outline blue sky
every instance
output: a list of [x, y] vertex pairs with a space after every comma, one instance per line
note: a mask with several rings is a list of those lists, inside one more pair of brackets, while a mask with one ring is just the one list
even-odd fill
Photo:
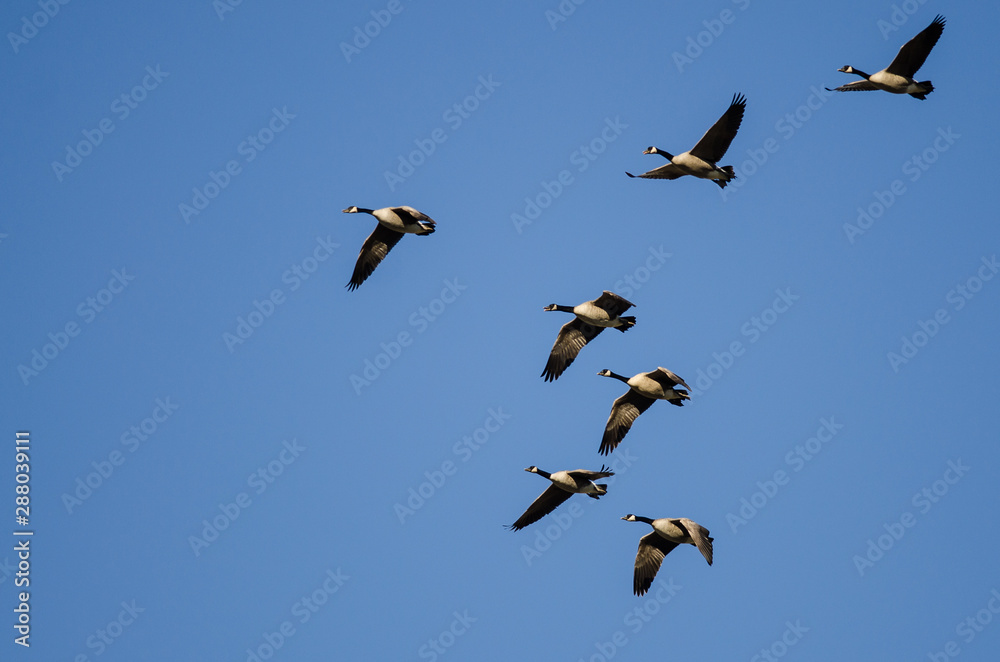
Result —
[[[994, 659], [1000, 637], [996, 379], [1000, 241], [990, 172], [998, 92], [981, 81], [997, 68], [997, 7], [965, 2], [803, 4], [778, 7], [752, 0], [687, 3], [539, 2], [513, 7], [411, 1], [273, 4], [206, 0], [155, 6], [17, 1], [2, 9], [5, 148], [1, 153], [0, 280], [5, 315], [2, 388], [6, 519], [0, 567], [4, 659], [99, 660], [680, 659]], [[740, 177], [725, 190], [701, 180], [649, 181], [625, 177], [664, 164], [643, 149], [689, 150], [739, 91], [748, 98], [745, 120], [725, 159]], [[597, 337], [554, 384], [538, 377], [565, 316], [541, 308], [594, 299], [610, 289], [635, 302], [636, 328]], [[694, 388], [687, 407], [652, 406], [609, 459], [596, 453], [610, 408], [625, 386], [596, 375], [604, 367], [628, 376], [659, 366], [674, 370]], [[882, 93], [832, 94], [845, 64], [876, 72], [940, 12], [948, 27], [917, 77], [937, 88], [925, 101]], [[636, 545], [649, 528], [619, 520], [627, 514], [692, 518], [716, 538], [713, 567], [686, 545], [666, 557], [651, 594], [639, 599], [630, 591]], [[340, 210], [406, 204], [436, 219], [435, 235], [404, 238], [357, 292], [344, 288], [375, 219]], [[523, 532], [504, 531], [548, 484], [522, 469], [598, 469], [606, 461], [618, 472], [600, 502], [578, 496]], [[30, 432], [30, 587], [16, 587], [15, 432]], [[16, 592], [30, 591], [30, 650], [14, 643]]]

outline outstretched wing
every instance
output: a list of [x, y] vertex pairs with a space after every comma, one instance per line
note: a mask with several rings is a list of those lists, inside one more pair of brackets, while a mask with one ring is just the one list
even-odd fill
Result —
[[407, 224], [414, 223], [418, 221], [422, 221], [431, 225], [436, 225], [435, 221], [425, 214], [409, 206], [402, 206], [390, 208]]
[[735, 94], [730, 106], [714, 125], [709, 129], [690, 152], [690, 154], [713, 164], [722, 159], [739, 130], [743, 117], [746, 105], [746, 98], [740, 94]]
[[671, 371], [662, 367], [658, 367], [657, 370], [646, 373], [648, 377], [656, 381], [662, 385], [664, 389], [670, 389], [677, 385], [681, 385], [689, 389], [691, 388], [684, 381], [684, 380]]
[[594, 305], [608, 312], [612, 318], [619, 316], [630, 308], [635, 306], [633, 304], [622, 297], [609, 291], [603, 291], [602, 295], [593, 301]]
[[394, 246], [401, 240], [402, 234], [389, 229], [380, 223], [363, 244], [349, 284], [347, 286], [350, 291], [354, 290], [366, 280]]
[[599, 327], [587, 324], [578, 318], [574, 318], [573, 320], [563, 325], [551, 350], [548, 360], [541, 376], [548, 382], [557, 379], [574, 360], [585, 345], [603, 331], [603, 327]]
[[572, 493], [562, 489], [553, 484], [543, 492], [513, 524], [509, 526], [510, 530], [517, 531], [537, 521], [551, 512], [560, 505], [571, 497]]
[[639, 175], [634, 175], [628, 172], [625, 173], [630, 177], [635, 178], [662, 179], [671, 180], [676, 179], [686, 174], [671, 163], [651, 170]]
[[875, 86], [875, 85], [864, 79], [856, 81], [831, 89], [832, 88], [825, 88], [829, 91], [871, 91], [880, 89]]
[[905, 77], [912, 78], [924, 63], [930, 52], [937, 42], [943, 32], [946, 18], [938, 14], [929, 26], [903, 45], [890, 65], [886, 68], [887, 72]]
[[599, 451], [601, 455], [606, 455], [613, 451], [625, 436], [636, 418], [653, 404], [655, 400], [644, 396], [630, 388], [624, 395], [615, 400], [606, 426]]
[[612, 476], [615, 474], [607, 467], [603, 465], [599, 471], [582, 470], [575, 470], [566, 472], [572, 477], [579, 482], [580, 479], [587, 480], [594, 480]]
[[665, 555], [677, 547], [678, 543], [669, 541], [654, 531], [640, 538], [639, 545], [635, 561], [633, 586], [634, 594], [638, 596], [644, 595], [649, 589], [660, 567]]
[[709, 531], [706, 528], [691, 520], [686, 518], [680, 518], [679, 521], [687, 531], [698, 550], [700, 551], [710, 566], [713, 564], [713, 545], [714, 539], [709, 535]]

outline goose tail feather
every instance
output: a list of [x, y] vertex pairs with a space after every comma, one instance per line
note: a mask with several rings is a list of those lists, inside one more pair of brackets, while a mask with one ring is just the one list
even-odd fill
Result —
[[622, 323], [616, 327], [619, 331], [624, 332], [633, 327], [636, 323], [636, 318], [633, 316], [622, 316], [618, 318]]

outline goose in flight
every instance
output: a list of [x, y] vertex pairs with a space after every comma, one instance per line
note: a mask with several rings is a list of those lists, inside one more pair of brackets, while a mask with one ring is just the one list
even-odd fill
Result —
[[615, 378], [627, 384], [631, 388], [625, 394], [615, 400], [603, 435], [599, 453], [605, 455], [611, 453], [623, 439], [638, 416], [644, 412], [658, 399], [663, 399], [676, 406], [683, 406], [683, 402], [690, 399], [687, 391], [673, 388], [680, 385], [690, 388], [680, 377], [663, 367], [658, 367], [655, 371], [640, 373], [630, 378], [617, 374], [607, 369], [600, 371], [597, 375]]
[[411, 233], [419, 236], [428, 235], [435, 231], [435, 222], [425, 214], [409, 206], [389, 207], [374, 210], [352, 206], [343, 210], [343, 213], [369, 213], [378, 220], [378, 224], [373, 232], [365, 241], [362, 247], [350, 281], [347, 287], [351, 292], [360, 286], [406, 233]]
[[870, 75], [849, 65], [842, 67], [838, 71], [859, 76], [863, 79], [837, 87], [832, 91], [861, 91], [882, 90], [896, 94], [908, 94], [913, 97], [922, 100], [935, 89], [930, 81], [916, 82], [913, 77], [924, 63], [930, 52], [942, 34], [946, 20], [943, 16], [937, 15], [930, 25], [902, 46], [894, 59], [887, 68]]
[[635, 305], [622, 297], [608, 291], [604, 291], [599, 298], [572, 307], [553, 304], [546, 306], [543, 310], [573, 313], [575, 318], [563, 325], [552, 348], [542, 376], [546, 382], [556, 380], [575, 359], [583, 347], [606, 328], [616, 328], [623, 333], [636, 324], [635, 316], [621, 317], [622, 313]]
[[721, 160], [730, 146], [740, 127], [746, 106], [746, 99], [741, 93], [733, 96], [732, 104], [690, 151], [675, 155], [652, 146], [645, 150], [643, 154], [660, 154], [671, 162], [639, 175], [626, 174], [630, 177], [653, 179], [676, 179], [686, 174], [713, 181], [723, 189], [736, 176], [732, 166], [718, 166], [717, 162]]
[[536, 466], [530, 466], [525, 471], [538, 474], [550, 480], [551, 484], [508, 529], [515, 531], [520, 530], [544, 517], [576, 493], [586, 494], [595, 499], [605, 494], [607, 485], [594, 483], [593, 481], [615, 475], [606, 467], [602, 466], [600, 471], [577, 470], [571, 471], [559, 471], [551, 474], [540, 469]]
[[634, 566], [633, 591], [636, 596], [644, 595], [649, 589], [658, 571], [665, 556], [680, 544], [690, 544], [696, 546], [711, 567], [713, 560], [713, 539], [706, 528], [687, 518], [664, 518], [654, 519], [628, 514], [622, 520], [633, 522], [644, 522], [653, 526], [653, 531], [644, 536], [640, 540]]

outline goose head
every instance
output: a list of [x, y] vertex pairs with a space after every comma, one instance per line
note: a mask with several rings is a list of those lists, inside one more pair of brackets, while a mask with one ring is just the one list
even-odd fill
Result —
[[597, 373], [599, 376], [603, 376], [613, 378], [628, 384], [629, 378], [618, 374], [608, 369], [604, 369]]
[[558, 305], [553, 303], [548, 305], [543, 308], [544, 311], [554, 311], [558, 310]]
[[343, 210], [342, 209], [343, 213], [358, 213], [360, 209], [356, 206], [352, 206]]
[[846, 65], [837, 70], [840, 72], [856, 75], [866, 80], [870, 79], [870, 75], [863, 71], [857, 69], [849, 65]]
[[538, 467], [534, 465], [524, 469], [527, 472], [536, 473], [540, 472], [539, 471]]
[[654, 146], [651, 146], [644, 150], [643, 154], [658, 154], [666, 158], [672, 161], [673, 155], [669, 153]]
[[638, 521], [637, 517], [633, 514], [627, 514], [626, 516], [619, 518], [622, 520], [633, 522], [634, 522]]
[[840, 72], [857, 75], [868, 79], [868, 74], [853, 67], [849, 65], [845, 65], [837, 70]]

